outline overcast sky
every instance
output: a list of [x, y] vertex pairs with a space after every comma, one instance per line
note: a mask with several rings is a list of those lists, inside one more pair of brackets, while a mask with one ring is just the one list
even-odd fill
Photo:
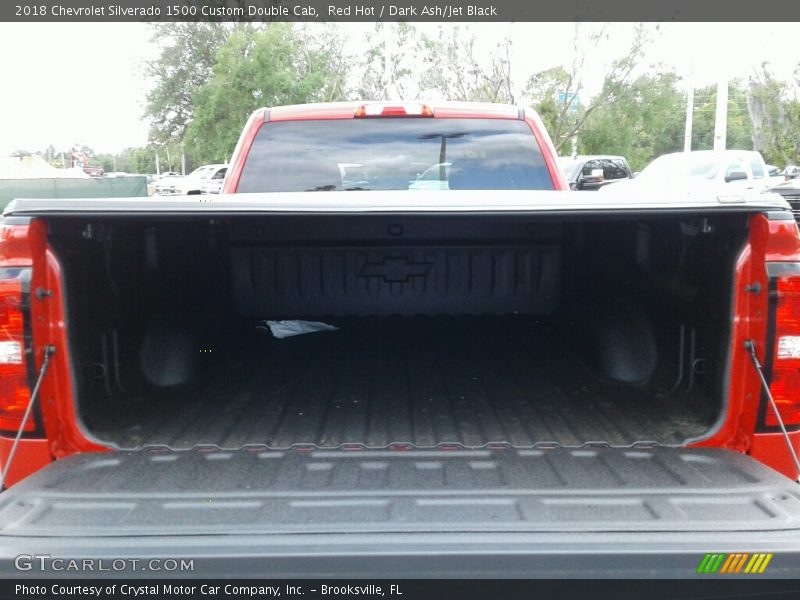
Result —
[[[149, 84], [142, 75], [142, 62], [157, 55], [157, 49], [149, 43], [150, 31], [146, 24], [110, 24], [4, 23], [0, 25], [0, 55], [4, 93], [0, 94], [0, 156], [19, 149], [42, 150], [50, 143], [61, 149], [80, 142], [102, 152], [115, 152], [130, 146], [144, 145], [147, 140], [147, 126], [142, 117], [144, 97]], [[763, 62], [770, 62], [777, 77], [791, 81], [793, 69], [800, 61], [800, 48], [797, 43], [797, 23], [752, 24], [744, 23], [720, 24], [671, 23], [658, 25], [645, 62], [665, 64], [685, 76], [693, 69], [697, 86], [714, 82], [722, 71], [731, 77], [746, 77]], [[502, 24], [482, 23], [478, 29], [487, 48], [508, 35], [514, 42], [512, 63], [514, 82], [519, 87], [532, 72], [569, 62], [575, 24], [567, 23], [532, 23]], [[598, 89], [606, 65], [629, 47], [633, 24], [608, 24], [609, 41], [587, 62], [587, 95]], [[372, 24], [341, 24], [353, 31], [349, 39], [360, 40]], [[434, 27], [429, 24], [418, 24], [423, 30]]]

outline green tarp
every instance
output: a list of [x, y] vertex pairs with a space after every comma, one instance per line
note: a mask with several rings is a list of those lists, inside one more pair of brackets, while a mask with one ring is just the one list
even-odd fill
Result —
[[134, 177], [90, 178], [16, 179], [0, 179], [0, 212], [13, 198], [98, 198], [121, 197], [147, 197], [146, 177], [142, 176]]

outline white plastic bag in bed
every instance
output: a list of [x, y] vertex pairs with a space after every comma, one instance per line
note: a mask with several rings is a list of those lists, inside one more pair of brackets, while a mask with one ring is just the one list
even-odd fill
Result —
[[279, 321], [267, 320], [257, 327], [263, 330], [269, 329], [274, 337], [281, 339], [294, 336], [322, 331], [331, 331], [339, 329], [332, 325], [320, 322], [301, 320], [283, 320]]

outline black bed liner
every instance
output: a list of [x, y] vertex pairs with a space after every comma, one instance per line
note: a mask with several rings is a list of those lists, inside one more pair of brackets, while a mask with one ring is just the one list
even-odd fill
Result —
[[743, 455], [719, 449], [559, 449], [548, 450], [412, 451], [199, 451], [144, 451], [83, 454], [60, 460], [0, 495], [0, 541], [3, 536], [164, 536], [168, 535], [407, 532], [695, 532], [800, 531], [800, 489], [797, 484]]
[[207, 369], [207, 384], [144, 397], [138, 402], [120, 402], [84, 412], [89, 430], [102, 441], [127, 450], [158, 446], [185, 450], [201, 444], [231, 450], [254, 444], [281, 450], [302, 444], [331, 449], [351, 445], [382, 449], [397, 443], [425, 449], [445, 445], [476, 449], [497, 443], [521, 448], [545, 445], [580, 446], [591, 442], [623, 447], [642, 443], [679, 446], [708, 432], [718, 408], [696, 392], [659, 397], [649, 390], [601, 381], [592, 376], [580, 359], [559, 341], [557, 331], [532, 317], [434, 317], [335, 318], [341, 330], [278, 340], [259, 333], [229, 349], [218, 349]]

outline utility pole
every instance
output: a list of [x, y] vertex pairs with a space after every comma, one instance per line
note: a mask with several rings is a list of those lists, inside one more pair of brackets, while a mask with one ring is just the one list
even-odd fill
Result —
[[[578, 134], [576, 128], [576, 131], [571, 138], [571, 152], [570, 154], [571, 158], [576, 158], [578, 151]], [[577, 126], [577, 119], [575, 122], [575, 126]]]
[[684, 145], [684, 152], [690, 152], [692, 144], [693, 113], [694, 103], [694, 66], [692, 69], [689, 80], [689, 86], [687, 94], [687, 102], [685, 126]]
[[186, 161], [184, 143], [185, 142], [181, 141], [181, 175], [184, 176], [186, 175]]
[[728, 109], [728, 79], [727, 75], [720, 75], [717, 87], [716, 109], [715, 120], [714, 143], [713, 150], [726, 150], [727, 113]]
[[160, 168], [159, 155], [157, 150], [155, 153], [155, 157], [156, 175], [160, 175]]

